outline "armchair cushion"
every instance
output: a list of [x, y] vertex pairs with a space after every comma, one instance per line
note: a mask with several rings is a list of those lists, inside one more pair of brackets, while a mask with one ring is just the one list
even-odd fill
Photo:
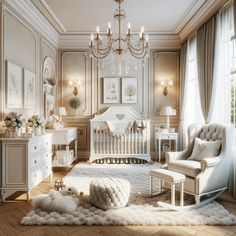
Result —
[[188, 159], [189, 160], [193, 160], [200, 161], [207, 157], [215, 157], [219, 155], [220, 150], [222, 143], [222, 142], [218, 140], [212, 141], [208, 141], [197, 138], [195, 138], [195, 141], [192, 154], [191, 155]]
[[173, 171], [186, 175], [186, 176], [195, 177], [201, 172], [201, 163], [199, 161], [189, 160], [179, 160], [175, 161], [168, 163], [167, 169]]

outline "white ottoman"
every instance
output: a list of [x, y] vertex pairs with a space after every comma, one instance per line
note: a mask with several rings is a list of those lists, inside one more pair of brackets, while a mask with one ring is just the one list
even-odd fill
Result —
[[130, 184], [127, 180], [119, 178], [98, 178], [90, 182], [90, 200], [93, 205], [97, 207], [105, 210], [119, 208], [125, 207], [128, 203], [130, 194]]
[[[152, 196], [153, 194], [153, 178], [157, 178], [166, 182], [172, 183], [171, 184], [171, 204], [174, 205], [175, 205], [175, 184], [180, 183], [180, 206], [182, 206], [184, 205], [183, 201], [184, 197], [184, 187], [185, 175], [172, 171], [165, 169], [155, 169], [149, 172], [151, 182], [150, 185], [150, 192]], [[162, 183], [160, 187], [160, 192], [162, 192]]]

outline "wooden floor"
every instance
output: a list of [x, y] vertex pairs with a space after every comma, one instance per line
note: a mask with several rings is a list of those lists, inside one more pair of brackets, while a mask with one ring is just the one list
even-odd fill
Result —
[[[0, 204], [0, 236], [6, 235], [9, 236], [15, 236], [19, 235], [28, 236], [30, 235], [35, 236], [53, 236], [68, 235], [72, 236], [76, 235], [85, 236], [109, 236], [107, 235], [122, 236], [126, 235], [135, 236], [146, 236], [150, 235], [173, 236], [194, 235], [209, 236], [216, 235], [220, 236], [227, 235], [232, 235], [236, 236], [236, 226], [126, 226], [55, 226], [21, 226], [20, 221], [24, 215], [26, 215], [31, 209], [30, 203], [25, 200], [27, 196], [23, 193], [19, 193], [12, 197], [8, 202]], [[233, 200], [225, 193], [218, 201], [232, 213], [236, 215], [236, 201]], [[32, 198], [40, 193], [47, 193], [49, 189], [53, 187], [53, 182], [51, 183], [42, 183], [40, 184], [32, 190]], [[54, 180], [61, 175], [65, 175], [65, 172], [54, 172]]]

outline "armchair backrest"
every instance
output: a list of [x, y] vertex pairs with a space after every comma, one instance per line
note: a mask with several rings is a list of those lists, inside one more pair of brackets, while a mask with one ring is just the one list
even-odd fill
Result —
[[227, 152], [231, 152], [233, 144], [233, 135], [234, 129], [232, 125], [212, 124], [202, 125], [196, 124], [192, 124], [188, 129], [188, 138], [189, 142], [188, 149], [193, 149], [194, 143], [194, 139], [197, 137], [203, 140], [212, 141], [218, 140], [222, 141], [222, 143], [221, 154]]

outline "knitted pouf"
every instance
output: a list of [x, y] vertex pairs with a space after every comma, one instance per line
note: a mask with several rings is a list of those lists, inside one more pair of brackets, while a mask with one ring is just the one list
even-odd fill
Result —
[[90, 200], [93, 205], [97, 207], [105, 210], [119, 208], [125, 207], [128, 203], [130, 192], [130, 184], [127, 180], [119, 178], [98, 178], [90, 182]]

